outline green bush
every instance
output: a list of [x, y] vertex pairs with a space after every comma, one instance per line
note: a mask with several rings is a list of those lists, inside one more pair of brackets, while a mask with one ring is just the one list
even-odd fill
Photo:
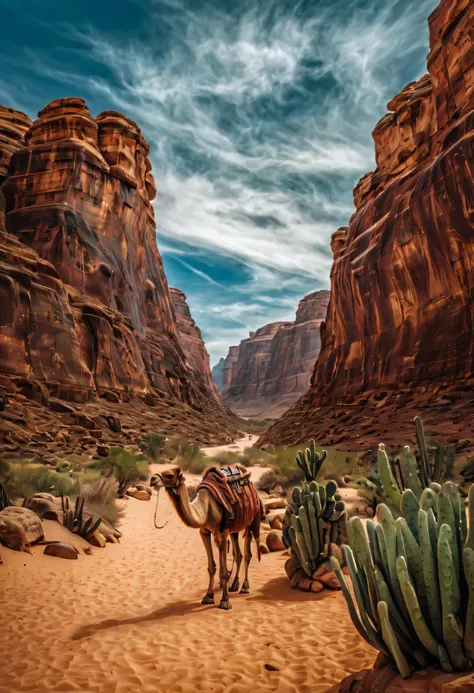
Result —
[[109, 477], [114, 476], [118, 483], [118, 493], [119, 497], [123, 496], [129, 487], [141, 480], [146, 480], [148, 475], [148, 464], [144, 455], [136, 455], [120, 447], [116, 447], [111, 449], [108, 456], [95, 461], [90, 466], [91, 469], [97, 469], [101, 471], [103, 476]]
[[147, 435], [143, 439], [140, 444], [140, 447], [147, 458], [154, 462], [158, 462], [165, 445], [166, 437], [152, 431], [148, 431]]
[[56, 472], [52, 472], [45, 467], [41, 466], [37, 467], [31, 467], [19, 464], [9, 465], [2, 465], [2, 471], [0, 479], [4, 485], [6, 492], [11, 499], [28, 498], [39, 492], [46, 492], [56, 496], [65, 495], [73, 495], [75, 490], [74, 485], [68, 474], [60, 474]]
[[197, 445], [187, 444], [186, 449], [182, 444], [182, 449], [175, 462], [185, 471], [195, 474], [202, 474], [206, 468], [215, 464], [220, 465], [214, 458], [209, 457], [203, 453]]

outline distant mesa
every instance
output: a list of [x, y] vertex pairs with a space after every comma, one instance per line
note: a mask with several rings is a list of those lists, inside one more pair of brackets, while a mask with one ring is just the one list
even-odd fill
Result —
[[312, 370], [320, 348], [320, 327], [325, 317], [329, 299], [329, 291], [322, 290], [311, 293], [300, 301], [294, 322], [277, 322], [266, 325], [252, 333], [237, 346], [232, 346], [221, 368], [221, 395], [225, 403], [234, 411], [242, 416], [264, 418], [276, 418], [289, 408], [308, 388]]

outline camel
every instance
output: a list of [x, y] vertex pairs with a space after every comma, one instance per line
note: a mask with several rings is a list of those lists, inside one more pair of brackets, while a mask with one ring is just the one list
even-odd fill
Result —
[[[249, 514], [250, 504], [246, 499], [243, 512], [241, 500], [234, 517], [226, 516], [226, 509], [209, 488], [204, 487], [202, 482], [193, 501], [190, 501], [182, 471], [178, 466], [173, 466], [153, 476], [150, 483], [152, 487], [164, 487], [181, 520], [189, 527], [198, 528], [205, 548], [208, 564], [209, 582], [207, 591], [201, 602], [203, 604], [214, 604], [214, 581], [216, 570], [212, 547], [211, 536], [213, 534], [219, 555], [219, 576], [222, 592], [219, 608], [228, 610], [232, 608], [228, 592], [237, 592], [239, 588], [239, 576], [242, 559], [244, 559], [244, 578], [240, 594], [249, 594], [249, 565], [252, 557], [251, 544], [252, 538], [256, 539], [258, 550], [258, 559], [260, 560], [259, 536], [261, 520], [264, 516], [263, 505], [252, 484], [248, 482], [249, 493], [254, 494], [256, 505]], [[236, 565], [236, 573], [230, 589], [228, 584], [230, 576], [227, 566], [227, 549], [229, 538], [232, 543], [233, 552]], [[244, 531], [244, 554], [242, 554], [239, 543], [239, 531]], [[249, 473], [242, 466], [240, 468], [248, 478]], [[210, 472], [214, 472], [216, 468], [205, 471], [204, 477]]]

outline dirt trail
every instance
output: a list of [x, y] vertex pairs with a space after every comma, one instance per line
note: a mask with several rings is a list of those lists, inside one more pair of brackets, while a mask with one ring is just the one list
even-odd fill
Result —
[[[32, 556], [1, 548], [4, 565], [0, 565], [0, 693], [47, 693], [51, 691], [103, 693], [324, 693], [346, 674], [372, 664], [376, 654], [357, 635], [351, 623], [341, 593], [326, 592], [316, 596], [290, 590], [283, 568], [286, 557], [281, 554], [264, 555], [260, 564], [253, 562], [250, 569], [251, 594], [233, 596], [233, 611], [227, 612], [199, 604], [207, 585], [206, 559], [198, 531], [185, 527], [176, 516], [164, 492], [160, 498], [160, 519], [170, 519], [164, 531], [153, 528], [154, 497], [151, 503], [129, 499], [121, 543], [94, 550], [92, 556], [81, 555], [77, 562], [43, 556], [43, 547], [34, 547]], [[51, 522], [46, 522], [47, 537], [54, 538], [61, 529]], [[264, 665], [277, 668], [269, 672]]]

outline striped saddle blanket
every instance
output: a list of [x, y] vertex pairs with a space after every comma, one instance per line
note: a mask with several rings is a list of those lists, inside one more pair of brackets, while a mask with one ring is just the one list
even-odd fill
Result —
[[234, 465], [225, 467], [211, 467], [205, 471], [198, 489], [205, 488], [212, 494], [219, 504], [223, 506], [224, 512], [220, 531], [236, 526], [245, 527], [251, 523], [263, 506], [257, 492], [250, 479], [250, 472], [242, 465]]

